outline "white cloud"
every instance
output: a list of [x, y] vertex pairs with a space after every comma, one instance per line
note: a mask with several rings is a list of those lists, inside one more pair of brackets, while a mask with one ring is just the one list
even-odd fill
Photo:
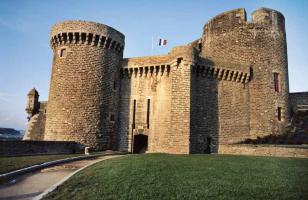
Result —
[[0, 27], [2, 26], [12, 30], [24, 32], [28, 30], [31, 30], [31, 25], [27, 23], [24, 23], [20, 21], [15, 21], [7, 20], [0, 18]]
[[12, 115], [11, 114], [5, 115], [5, 113], [0, 113], [0, 127], [6, 127], [7, 125], [8, 124], [9, 124], [12, 118]]
[[9, 102], [9, 99], [10, 95], [8, 93], [0, 92], [0, 102]]

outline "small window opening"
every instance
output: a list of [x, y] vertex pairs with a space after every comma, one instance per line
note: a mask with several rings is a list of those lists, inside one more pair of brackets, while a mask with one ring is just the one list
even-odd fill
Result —
[[279, 93], [280, 91], [280, 77], [279, 73], [274, 73], [274, 84], [275, 92]]
[[147, 127], [149, 130], [150, 126], [150, 99], [148, 99], [147, 102], [147, 119], [146, 124], [147, 122]]
[[66, 55], [66, 49], [64, 48], [60, 50], [60, 57], [65, 57]]
[[113, 90], [116, 91], [117, 87], [117, 82], [118, 81], [114, 80], [113, 85]]
[[177, 58], [177, 65], [178, 65], [182, 62], [183, 58], [182, 57], [178, 57], [180, 58]]
[[111, 122], [115, 122], [115, 115], [114, 114], [110, 114], [110, 120]]
[[279, 107], [277, 109], [277, 117], [278, 121], [282, 121], [282, 109], [283, 108]]

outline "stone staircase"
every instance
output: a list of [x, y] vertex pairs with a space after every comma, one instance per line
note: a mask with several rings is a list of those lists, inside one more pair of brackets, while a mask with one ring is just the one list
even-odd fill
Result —
[[46, 116], [44, 113], [40, 112], [37, 114], [36, 114], [32, 117], [31, 118], [27, 127], [23, 140], [42, 140], [44, 139], [44, 135], [45, 127]]

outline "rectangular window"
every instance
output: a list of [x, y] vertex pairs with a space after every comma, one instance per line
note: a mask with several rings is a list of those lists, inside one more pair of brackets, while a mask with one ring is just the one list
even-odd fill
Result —
[[136, 108], [136, 100], [134, 100], [133, 103], [133, 119], [132, 128], [135, 129], [135, 122]]
[[283, 108], [279, 107], [277, 109], [277, 117], [278, 121], [282, 121], [282, 109]]
[[110, 122], [115, 122], [115, 115], [114, 114], [110, 114]]
[[280, 77], [279, 73], [274, 73], [274, 84], [275, 92], [279, 93], [280, 91]]
[[147, 119], [146, 124], [147, 122], [147, 127], [149, 130], [150, 124], [150, 99], [148, 99], [147, 102]]
[[116, 80], [114, 80], [113, 85], [113, 89], [115, 92], [117, 88], [117, 84]]
[[65, 49], [61, 49], [60, 52], [60, 57], [65, 57], [66, 55], [66, 49], [64, 48]]

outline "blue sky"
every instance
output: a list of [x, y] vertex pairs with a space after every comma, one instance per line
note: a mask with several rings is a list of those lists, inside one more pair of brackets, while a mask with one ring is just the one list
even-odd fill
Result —
[[[167, 53], [172, 47], [188, 43], [200, 37], [202, 32], [202, 27], [208, 20], [222, 12], [238, 8], [245, 8], [250, 21], [250, 14], [259, 7], [268, 7], [282, 12], [286, 19], [286, 28], [288, 48], [290, 91], [308, 91], [307, 77], [308, 73], [308, 34], [308, 1], [304, 0], [214, 0], [190, 0], [169, 0], [141, 0], [137, 1], [129, 0], [118, 1], [114, 0], [96, 0], [86, 1], [68, 0], [62, 1], [52, 0], [0, 0], [0, 7], [0, 127], [10, 127], [18, 129], [25, 129], [26, 123], [26, 114], [24, 110], [26, 103], [26, 95], [31, 88], [36, 87], [40, 94], [40, 100], [47, 100], [49, 87], [51, 67], [51, 58], [52, 54], [49, 44], [49, 34], [51, 26], [60, 21], [71, 19], [89, 20], [109, 25], [126, 35], [125, 57], [132, 57], [161, 54]], [[168, 46], [163, 48], [156, 48], [151, 52], [151, 38], [163, 37], [168, 39]]]

